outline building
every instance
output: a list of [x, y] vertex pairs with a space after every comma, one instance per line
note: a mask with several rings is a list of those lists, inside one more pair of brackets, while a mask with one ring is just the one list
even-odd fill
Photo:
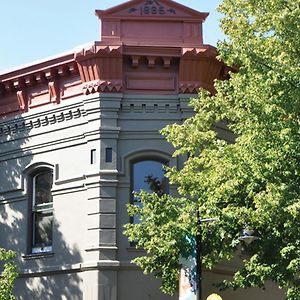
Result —
[[[177, 299], [162, 294], [159, 290], [159, 281], [145, 275], [129, 261], [141, 252], [130, 245], [122, 233], [124, 224], [130, 221], [125, 206], [132, 200], [132, 191], [136, 186], [140, 171], [147, 167], [157, 170], [165, 163], [181, 166], [181, 160], [171, 158], [173, 149], [158, 132], [168, 123], [181, 122], [193, 113], [188, 105], [189, 99], [202, 87], [214, 93], [213, 80], [227, 78], [227, 68], [216, 59], [216, 48], [203, 44], [202, 25], [208, 14], [199, 12], [169, 0], [132, 0], [104, 11], [96, 10], [96, 14], [102, 22], [101, 41], [31, 65], [0, 74], [0, 245], [17, 251], [20, 276], [16, 285], [17, 299], [67, 299], [112, 300]], [[213, 290], [211, 278], [229, 275], [230, 270], [221, 268], [213, 273], [206, 273], [205, 294]], [[224, 293], [224, 299], [239, 299], [241, 294]], [[260, 292], [249, 292], [250, 298], [260, 296]], [[220, 134], [226, 135], [226, 130], [219, 128]], [[269, 299], [281, 299], [274, 296]]]

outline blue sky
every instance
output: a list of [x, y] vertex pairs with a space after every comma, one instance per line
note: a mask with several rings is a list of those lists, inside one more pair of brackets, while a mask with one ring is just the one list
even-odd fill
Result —
[[[70, 50], [79, 45], [100, 39], [99, 21], [94, 14], [95, 9], [106, 9], [125, 2], [121, 0], [46, 0], [7, 0], [1, 2], [0, 19], [0, 32], [1, 36], [0, 57], [0, 71], [25, 64]], [[218, 20], [220, 16], [216, 11], [216, 7], [220, 4], [221, 0], [178, 0], [177, 2], [203, 12], [209, 12], [210, 14], [204, 25], [204, 42], [208, 44], [216, 45], [217, 40], [224, 38], [218, 26]]]

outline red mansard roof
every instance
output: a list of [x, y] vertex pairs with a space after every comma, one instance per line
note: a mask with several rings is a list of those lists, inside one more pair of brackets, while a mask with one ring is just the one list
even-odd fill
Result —
[[41, 106], [51, 107], [81, 95], [99, 92], [110, 93], [136, 93], [143, 94], [148, 93], [164, 94], [197, 93], [199, 88], [203, 87], [214, 93], [213, 81], [217, 78], [221, 79], [227, 76], [228, 68], [216, 59], [217, 52], [215, 47], [203, 44], [202, 25], [209, 13], [199, 12], [170, 0], [132, 0], [106, 10], [96, 10], [96, 14], [102, 22], [100, 42], [95, 42], [86, 46], [79, 47], [75, 50], [0, 74], [0, 117], [9, 116], [26, 112]]

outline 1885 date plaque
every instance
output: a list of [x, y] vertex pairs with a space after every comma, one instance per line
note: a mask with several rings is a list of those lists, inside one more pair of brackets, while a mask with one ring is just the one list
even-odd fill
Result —
[[129, 8], [129, 13], [134, 14], [138, 14], [142, 16], [147, 15], [162, 15], [160, 16], [171, 14], [175, 15], [176, 14], [176, 10], [171, 8], [172, 9], [167, 9], [157, 1], [155, 0], [146, 0], [144, 4], [139, 7], [135, 7]]

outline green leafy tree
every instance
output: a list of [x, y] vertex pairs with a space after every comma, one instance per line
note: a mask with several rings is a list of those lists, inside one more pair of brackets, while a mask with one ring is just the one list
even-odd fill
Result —
[[16, 299], [13, 293], [14, 282], [18, 275], [15, 262], [14, 261], [15, 254], [13, 251], [9, 250], [8, 251], [2, 248], [0, 248], [0, 261], [2, 265], [0, 278], [0, 300], [12, 300]]
[[[193, 246], [186, 237], [196, 235], [196, 219], [195, 212], [198, 208], [202, 218], [218, 217], [219, 221], [202, 225], [203, 264], [209, 269], [221, 260], [231, 260], [239, 248], [239, 236], [244, 226], [253, 227], [260, 238], [249, 245], [241, 269], [237, 270], [231, 281], [223, 282], [224, 287], [243, 288], [255, 286], [264, 287], [265, 282], [269, 280], [286, 290], [287, 300], [300, 299], [300, 231], [298, 227], [300, 220], [300, 24], [300, 0], [224, 0], [219, 9], [224, 15], [221, 25], [228, 39], [219, 45], [220, 58], [228, 65], [239, 67], [239, 73], [232, 73], [229, 80], [215, 82], [216, 94], [212, 95], [202, 90], [197, 98], [190, 101], [196, 113], [182, 124], [169, 125], [162, 132], [176, 149], [174, 156], [184, 155], [188, 157], [182, 170], [169, 169], [167, 175], [171, 183], [178, 184], [181, 199], [165, 195], [141, 193], [142, 208], [129, 206], [129, 214], [140, 213], [141, 223], [126, 225], [125, 232], [131, 240], [136, 241], [138, 247], [142, 247], [148, 252], [147, 256], [139, 257], [135, 261], [146, 272], [162, 278], [162, 290], [171, 294], [176, 290], [179, 266], [178, 261], [179, 255], [187, 256]], [[216, 129], [221, 123], [225, 124], [232, 133], [233, 139], [227, 141], [218, 134]]]

